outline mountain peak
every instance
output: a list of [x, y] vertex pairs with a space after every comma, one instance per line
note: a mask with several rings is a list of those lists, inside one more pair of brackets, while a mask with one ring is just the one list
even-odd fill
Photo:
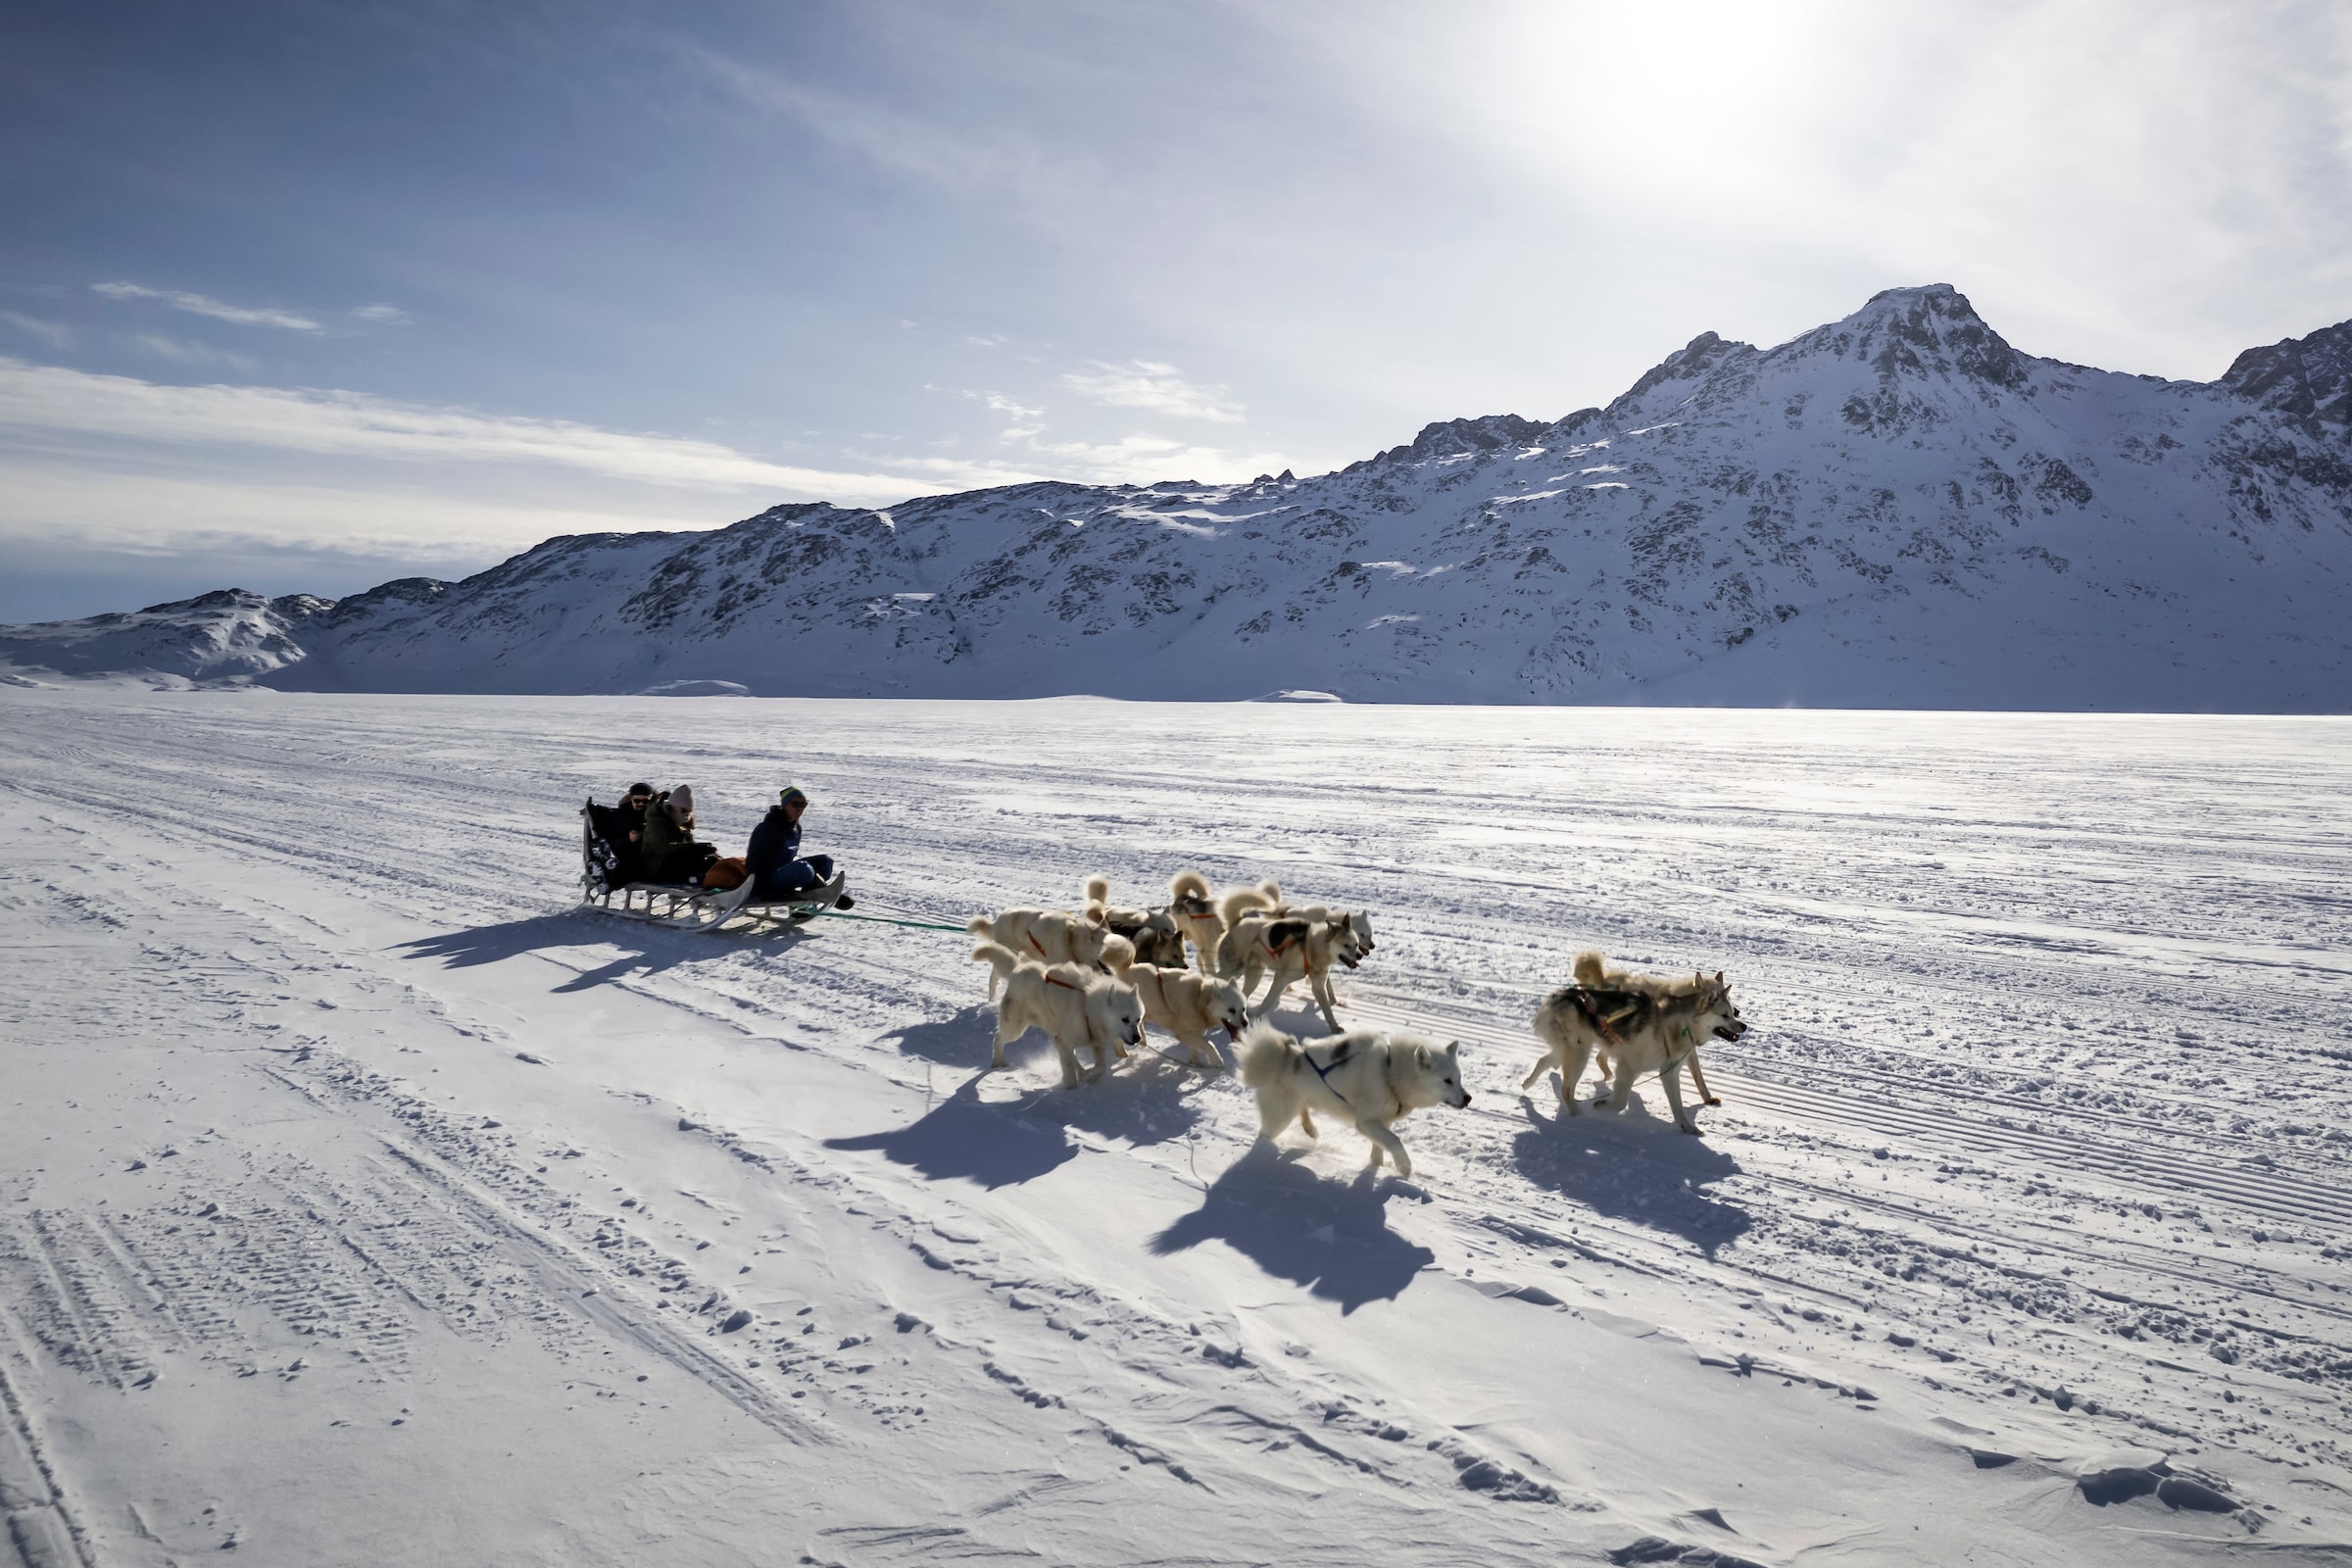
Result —
[[1700, 333], [1682, 349], [1671, 354], [1645, 373], [1613, 404], [1612, 409], [1630, 406], [1659, 386], [1672, 382], [1697, 380], [1729, 360], [1756, 352], [1749, 344], [1727, 340], [1711, 330]]
[[2244, 351], [2217, 383], [2266, 408], [2311, 425], [2333, 428], [2340, 438], [2352, 439], [2352, 321], [2345, 321], [2301, 337]]
[[2010, 390], [2021, 390], [2029, 380], [2023, 359], [1977, 312], [1968, 298], [1950, 284], [1935, 283], [1882, 290], [1851, 316], [1798, 338], [1795, 345], [1865, 361], [1885, 378], [1931, 374], [1958, 375]]

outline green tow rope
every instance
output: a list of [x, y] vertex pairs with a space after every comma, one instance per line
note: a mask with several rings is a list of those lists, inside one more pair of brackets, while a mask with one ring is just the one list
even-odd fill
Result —
[[941, 931], [968, 933], [966, 927], [846, 912], [832, 909], [816, 910], [817, 916], [866, 921], [909, 928]]

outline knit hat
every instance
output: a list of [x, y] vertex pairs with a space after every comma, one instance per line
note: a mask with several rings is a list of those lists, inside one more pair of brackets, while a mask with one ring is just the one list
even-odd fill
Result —
[[693, 793], [690, 785], [680, 784], [671, 790], [667, 804], [667, 809], [672, 818], [682, 821], [694, 814]]
[[623, 793], [623, 798], [638, 797], [650, 797], [656, 793], [656, 788], [649, 782], [638, 782], [628, 787]]
[[788, 785], [779, 791], [779, 805], [788, 805], [798, 802], [804, 805], [808, 804], [808, 797], [802, 789], [793, 785]]

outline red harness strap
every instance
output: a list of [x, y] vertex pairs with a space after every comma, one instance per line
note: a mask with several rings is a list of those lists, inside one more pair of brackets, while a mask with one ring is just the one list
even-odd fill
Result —
[[1048, 973], [1045, 980], [1048, 984], [1075, 991], [1083, 991], [1082, 987], [1073, 985]]
[[1049, 957], [1046, 952], [1036, 938], [1033, 932], [1026, 934], [1025, 939], [1032, 948], [1043, 957]]

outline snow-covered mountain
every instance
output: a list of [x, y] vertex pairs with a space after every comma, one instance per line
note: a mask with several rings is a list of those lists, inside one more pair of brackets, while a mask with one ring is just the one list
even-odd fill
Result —
[[105, 675], [131, 672], [151, 672], [197, 681], [249, 677], [280, 669], [304, 660], [307, 650], [298, 635], [314, 617], [333, 608], [333, 602], [300, 593], [275, 599], [230, 588], [131, 612], [113, 612], [77, 620], [25, 626], [0, 627], [0, 656], [65, 675]]
[[[788, 504], [716, 532], [559, 537], [459, 584], [409, 578], [334, 604], [220, 594], [124, 617], [0, 630], [0, 659], [73, 672], [139, 657], [170, 672], [320, 690], [615, 693], [679, 681], [732, 681], [760, 694], [1233, 699], [1302, 687], [1357, 700], [2340, 711], [2352, 675], [2352, 321], [2245, 354], [2213, 384], [2113, 373], [2018, 353], [1949, 285], [1882, 292], [1856, 314], [1767, 351], [1703, 332], [1609, 405], [1548, 422], [1502, 415], [1428, 425], [1415, 441], [1319, 478], [1102, 487], [1043, 483], [914, 501], [884, 511]], [[207, 614], [237, 632], [197, 637]]]

